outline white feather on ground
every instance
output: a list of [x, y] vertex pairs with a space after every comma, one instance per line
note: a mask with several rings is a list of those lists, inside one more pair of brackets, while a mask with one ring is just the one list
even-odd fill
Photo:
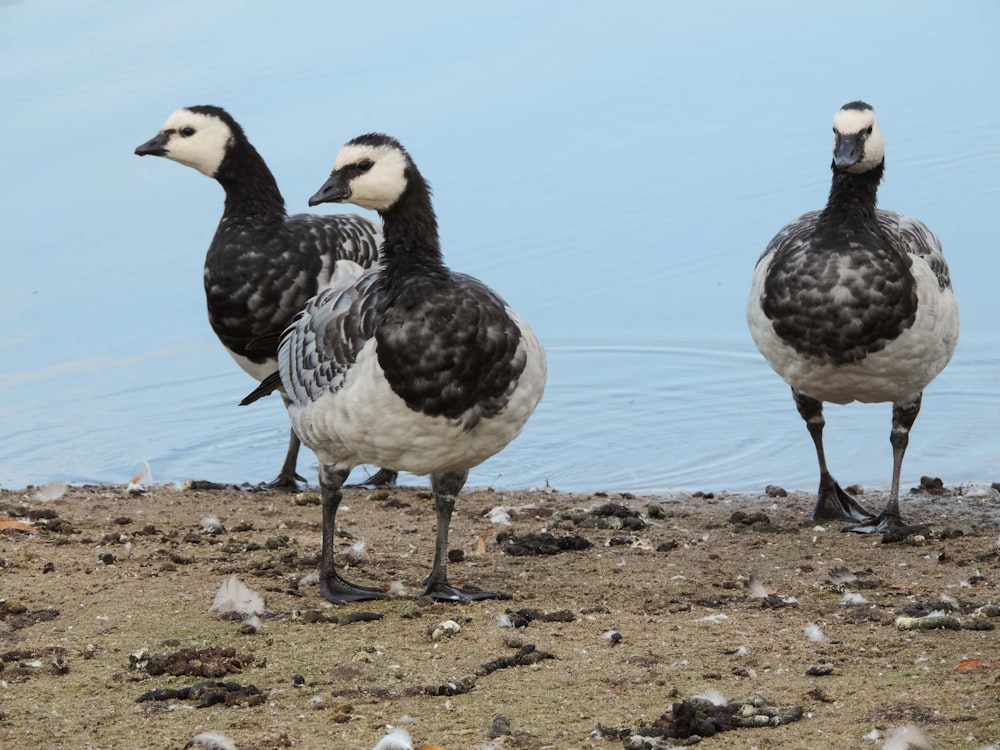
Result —
[[58, 499], [62, 497], [68, 489], [68, 485], [64, 481], [55, 480], [42, 485], [38, 488], [34, 495], [34, 499], [40, 501], [50, 501]]
[[728, 615], [721, 613], [719, 613], [696, 619], [695, 622], [708, 622], [717, 624], [722, 622], [728, 619]]
[[212, 534], [220, 534], [225, 532], [225, 528], [220, 519], [215, 514], [201, 518], [200, 525], [203, 531]]
[[712, 689], [692, 696], [692, 699], [698, 699], [707, 701], [713, 705], [718, 706], [726, 705], [727, 701], [721, 692], [714, 689]]
[[506, 525], [511, 525], [512, 522], [510, 513], [508, 509], [502, 506], [496, 506], [489, 511], [486, 515], [487, 519], [493, 524]]
[[756, 574], [751, 574], [750, 578], [745, 583], [745, 588], [749, 598], [767, 598], [769, 593], [764, 584], [757, 578]]
[[932, 750], [932, 746], [929, 738], [923, 730], [913, 724], [900, 727], [895, 729], [883, 745], [881, 750]]
[[185, 746], [185, 750], [191, 748], [200, 747], [204, 750], [237, 750], [237, 746], [233, 740], [220, 732], [208, 731], [199, 734], [191, 738]]
[[231, 575], [220, 587], [214, 599], [211, 609], [223, 615], [234, 614], [246, 616], [255, 616], [264, 613], [264, 602], [262, 597], [239, 580], [235, 575]]
[[390, 597], [403, 597], [407, 596], [404, 584], [400, 581], [391, 581], [386, 590]]
[[408, 732], [404, 729], [400, 728], [396, 728], [390, 732], [376, 744], [373, 750], [414, 750], [411, 738]]
[[812, 642], [821, 642], [825, 640], [825, 636], [819, 626], [813, 623], [809, 623], [802, 629], [808, 639]]

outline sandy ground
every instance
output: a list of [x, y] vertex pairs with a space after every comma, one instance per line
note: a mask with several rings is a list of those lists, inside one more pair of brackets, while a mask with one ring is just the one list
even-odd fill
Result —
[[[319, 495], [152, 487], [139, 491], [109, 486], [70, 488], [57, 499], [42, 499], [36, 488], [0, 491], [0, 517], [29, 523], [38, 531], [0, 530], [0, 748], [181, 748], [200, 731], [223, 731], [241, 748], [371, 749], [390, 725], [406, 727], [416, 741], [449, 748], [580, 748], [671, 747], [693, 739], [628, 740], [630, 736], [680, 731], [672, 706], [695, 708], [694, 695], [745, 700], [755, 695], [780, 707], [781, 726], [735, 727], [700, 741], [708, 748], [879, 748], [893, 728], [918, 724], [937, 748], [981, 748], [1000, 741], [1000, 641], [992, 626], [1000, 623], [1000, 599], [1000, 501], [990, 488], [945, 488], [944, 494], [910, 493], [904, 500], [905, 515], [930, 527], [895, 544], [806, 522], [813, 499], [806, 494], [748, 496], [707, 492], [664, 497], [481, 490], [462, 493], [452, 529], [452, 581], [505, 592], [511, 598], [459, 605], [426, 602], [415, 596], [432, 558], [434, 521], [430, 496], [420, 488], [348, 491], [339, 519], [352, 581], [404, 588], [402, 597], [333, 608], [320, 597], [315, 582], [320, 534]], [[264, 597], [260, 628], [210, 612], [217, 589], [233, 574]], [[897, 618], [923, 616], [936, 608], [949, 612], [940, 629], [897, 629]], [[493, 522], [488, 512], [505, 507], [510, 525]], [[861, 500], [878, 509], [884, 498], [869, 492]]]

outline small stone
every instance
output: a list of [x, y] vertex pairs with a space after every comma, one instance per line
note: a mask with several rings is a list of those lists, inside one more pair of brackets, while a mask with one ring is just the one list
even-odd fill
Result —
[[832, 674], [834, 670], [834, 664], [827, 662], [811, 666], [806, 670], [806, 676], [826, 676]]
[[922, 476], [920, 480], [920, 489], [930, 494], [941, 495], [946, 491], [942, 480], [936, 477]]
[[662, 504], [656, 503], [650, 503], [647, 508], [647, 514], [650, 518], [659, 520], [667, 518], [667, 513], [666, 509]]
[[493, 718], [488, 735], [489, 739], [496, 739], [502, 736], [510, 736], [512, 733], [510, 720], [502, 714], [498, 714]]
[[[346, 614], [338, 618], [341, 625], [359, 622], [372, 622], [384, 619], [384, 614], [379, 612], [363, 611], [358, 611]], [[336, 617], [334, 614], [327, 617]]]

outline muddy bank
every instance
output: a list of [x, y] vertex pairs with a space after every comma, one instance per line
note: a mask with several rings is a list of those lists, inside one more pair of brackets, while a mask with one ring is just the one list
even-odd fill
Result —
[[[616, 493], [469, 491], [461, 495], [452, 528], [452, 580], [506, 593], [510, 598], [459, 606], [417, 599], [433, 555], [433, 500], [420, 488], [348, 491], [339, 516], [345, 574], [358, 583], [391, 587], [393, 599], [336, 607], [324, 602], [316, 584], [320, 531], [319, 495], [153, 487], [131, 492], [121, 487], [85, 487], [39, 494], [36, 489], [0, 491], [0, 517], [32, 526], [0, 529], [0, 747], [182, 748], [199, 731], [221, 730], [241, 748], [372, 748], [388, 725], [405, 726], [417, 742], [449, 748], [601, 748], [678, 746], [702, 735], [701, 746], [720, 748], [879, 747], [872, 739], [906, 723], [918, 724], [939, 748], [979, 748], [1000, 740], [1000, 652], [994, 627], [1000, 623], [1000, 500], [986, 488], [925, 487], [903, 499], [906, 519], [926, 525], [894, 543], [806, 523], [813, 498], [803, 493], [744, 495], [710, 492], [653, 497]], [[234, 575], [264, 599], [258, 624], [223, 617], [209, 609], [222, 582]], [[867, 492], [864, 503], [880, 508], [884, 497]], [[940, 618], [931, 630], [920, 617]]]

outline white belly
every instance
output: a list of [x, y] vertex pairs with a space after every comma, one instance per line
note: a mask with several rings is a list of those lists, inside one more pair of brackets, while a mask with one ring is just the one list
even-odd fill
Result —
[[410, 408], [391, 389], [378, 364], [375, 339], [369, 340], [346, 377], [342, 388], [335, 392], [327, 392], [314, 402], [288, 406], [293, 426], [303, 442], [315, 452], [322, 463], [347, 468], [360, 464], [374, 464], [385, 468], [419, 474], [466, 470], [479, 464], [502, 449], [520, 433], [542, 396], [546, 377], [546, 364], [543, 349], [532, 331], [510, 312], [522, 331], [521, 348], [527, 351], [526, 365], [503, 411], [468, 428], [463, 420], [429, 416]]
[[256, 363], [243, 356], [226, 349], [239, 366], [252, 377], [259, 382], [278, 370], [277, 358], [270, 358], [261, 363]]
[[936, 277], [924, 260], [914, 257], [912, 270], [917, 286], [918, 307], [913, 325], [879, 351], [857, 362], [837, 364], [802, 354], [779, 338], [761, 306], [767, 262], [760, 262], [756, 271], [748, 309], [748, 320], [752, 336], [758, 348], [772, 367], [789, 385], [818, 400], [843, 404], [853, 401], [903, 403], [922, 391], [947, 365], [957, 344], [959, 327], [957, 302], [950, 287], [940, 291]]

